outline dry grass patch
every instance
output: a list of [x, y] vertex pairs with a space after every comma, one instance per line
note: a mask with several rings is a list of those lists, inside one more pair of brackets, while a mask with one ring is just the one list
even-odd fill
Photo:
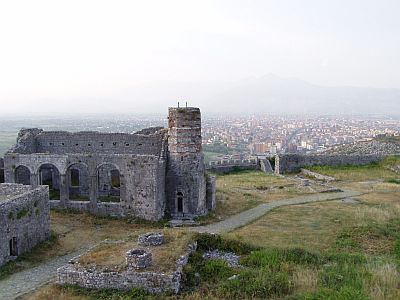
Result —
[[358, 204], [347, 204], [340, 201], [315, 203], [304, 205], [297, 205], [282, 207], [272, 211], [253, 223], [226, 234], [230, 237], [261, 247], [289, 247], [287, 248], [300, 247], [311, 251], [320, 250], [326, 250], [330, 248], [332, 243], [341, 227], [350, 225]]
[[63, 290], [63, 289], [56, 285], [48, 285], [39, 289], [33, 293], [29, 295], [26, 295], [21, 298], [23, 300], [89, 300], [90, 298], [86, 296], [81, 295], [77, 295], [67, 290]]
[[83, 248], [87, 248], [104, 240], [107, 239], [115, 240], [124, 239], [128, 236], [143, 230], [152, 231], [150, 230], [155, 230], [156, 226], [149, 224], [131, 224], [126, 221], [128, 220], [120, 219], [102, 218], [84, 213], [72, 213], [53, 211], [51, 213], [51, 226], [54, 232], [59, 235], [59, 244], [57, 248], [53, 249], [54, 253], [50, 256], [63, 255]]
[[311, 292], [316, 290], [318, 286], [318, 270], [315, 269], [299, 268], [293, 272], [292, 278], [294, 286], [297, 292]]
[[371, 298], [376, 300], [393, 299], [400, 299], [400, 275], [395, 264], [391, 263], [377, 263], [368, 265], [368, 269], [372, 276], [371, 280], [366, 283]]
[[151, 251], [153, 260], [153, 265], [143, 270], [144, 271], [156, 271], [167, 272], [172, 271], [175, 267], [177, 259], [186, 251], [189, 244], [193, 239], [193, 234], [183, 230], [169, 229], [162, 230], [165, 236], [165, 243], [161, 245], [145, 247], [138, 245], [137, 240], [138, 234], [133, 235], [123, 241], [106, 241], [96, 246], [88, 252], [83, 255], [79, 258], [79, 263], [86, 268], [91, 269], [95, 269], [99, 271], [122, 271], [126, 269], [126, 252], [131, 249], [136, 248], [145, 248]]
[[289, 177], [276, 176], [272, 174], [268, 174], [258, 171], [243, 171], [230, 174], [217, 176], [217, 208], [212, 214], [205, 218], [199, 218], [204, 223], [208, 223], [218, 221], [230, 216], [252, 208], [262, 203], [291, 198], [302, 195], [311, 194], [322, 189], [319, 185], [306, 186], [299, 184], [299, 182], [293, 178]]

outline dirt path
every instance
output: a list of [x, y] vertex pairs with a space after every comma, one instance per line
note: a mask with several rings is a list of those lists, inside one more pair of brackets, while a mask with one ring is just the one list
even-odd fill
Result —
[[253, 208], [230, 217], [227, 219], [220, 222], [198, 227], [191, 227], [189, 230], [202, 233], [218, 233], [231, 231], [252, 222], [266, 214], [268, 212], [275, 208], [288, 205], [292, 205], [308, 203], [312, 202], [329, 201], [348, 198], [361, 195], [361, 193], [353, 191], [347, 190], [342, 192], [326, 193], [322, 193], [297, 197], [283, 200], [279, 200], [259, 205]]
[[71, 259], [83, 253], [87, 249], [83, 249], [64, 256], [57, 257], [35, 267], [13, 274], [5, 279], [0, 281], [0, 300], [11, 300], [28, 293], [36, 289], [41, 286], [54, 280], [56, 276], [56, 270], [60, 267], [64, 265]]

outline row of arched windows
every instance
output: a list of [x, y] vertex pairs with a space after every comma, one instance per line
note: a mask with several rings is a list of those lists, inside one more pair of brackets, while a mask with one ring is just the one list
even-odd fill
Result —
[[[98, 190], [97, 189], [98, 200], [104, 202], [120, 202], [120, 173], [118, 169], [115, 165], [107, 163], [99, 166], [97, 170]], [[70, 200], [88, 201], [90, 192], [90, 181], [89, 172], [87, 166], [80, 163], [69, 166], [66, 173], [68, 182], [68, 191]], [[60, 192], [61, 178], [59, 170], [52, 164], [47, 163], [40, 166], [38, 173], [39, 185], [49, 185], [50, 199], [55, 200], [60, 200]], [[20, 184], [31, 185], [31, 172], [26, 166], [20, 165], [15, 170], [15, 182]]]

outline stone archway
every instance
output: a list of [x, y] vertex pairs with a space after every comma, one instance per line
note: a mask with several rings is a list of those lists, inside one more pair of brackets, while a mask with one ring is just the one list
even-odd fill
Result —
[[98, 191], [98, 200], [101, 202], [121, 202], [121, 176], [118, 167], [113, 164], [109, 163], [105, 163], [100, 165], [97, 169]]
[[49, 196], [50, 200], [59, 200], [60, 198], [60, 190], [61, 180], [60, 173], [56, 166], [50, 163], [45, 163], [40, 166], [38, 170], [39, 180], [39, 184], [42, 185], [48, 185], [49, 187]]
[[32, 184], [31, 183], [31, 173], [28, 167], [27, 167], [23, 165], [19, 165], [15, 170], [14, 174], [15, 178], [14, 177], [15, 183], [21, 184], [28, 185]]
[[89, 169], [87, 165], [82, 163], [76, 163], [71, 165], [67, 168], [66, 175], [68, 179], [67, 182], [69, 183], [68, 188], [69, 200], [76, 201], [89, 201], [90, 188], [90, 184]]

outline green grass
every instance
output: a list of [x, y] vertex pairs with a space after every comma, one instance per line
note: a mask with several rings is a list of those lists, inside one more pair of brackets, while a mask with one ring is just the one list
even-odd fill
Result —
[[361, 181], [374, 180], [381, 179], [390, 180], [396, 177], [396, 173], [388, 169], [388, 167], [396, 165], [400, 165], [400, 156], [392, 156], [384, 159], [382, 161], [365, 165], [356, 165], [334, 166], [317, 166], [309, 167], [312, 171], [333, 177], [338, 180], [347, 181]]

